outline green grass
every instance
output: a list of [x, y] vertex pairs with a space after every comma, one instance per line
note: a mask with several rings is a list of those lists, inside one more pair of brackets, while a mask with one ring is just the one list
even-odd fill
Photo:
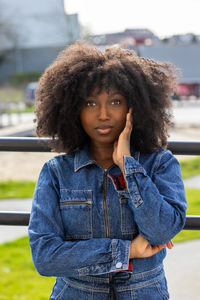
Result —
[[51, 278], [40, 276], [36, 271], [33, 265], [31, 257], [30, 250], [27, 237], [11, 242], [5, 243], [0, 246], [0, 300], [17, 300], [15, 299], [24, 300], [39, 300], [37, 299], [45, 300], [49, 298], [55, 278], [51, 277]]
[[[198, 189], [188, 189], [187, 187], [186, 192], [186, 196], [188, 207], [187, 211], [187, 215], [200, 215], [200, 190]], [[183, 230], [172, 240], [175, 242], [181, 242], [194, 239], [200, 238], [200, 230]]]
[[197, 158], [185, 160], [180, 161], [182, 175], [183, 179], [185, 179], [195, 175], [200, 174], [200, 157], [197, 157]]
[[18, 181], [8, 180], [10, 181], [0, 182], [0, 199], [22, 198], [29, 198], [33, 196], [35, 185], [36, 183], [32, 181]]

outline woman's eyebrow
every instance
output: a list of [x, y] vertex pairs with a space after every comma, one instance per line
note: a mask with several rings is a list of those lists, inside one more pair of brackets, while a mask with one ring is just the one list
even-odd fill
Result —
[[96, 100], [96, 97], [92, 96], [90, 96], [86, 98], [85, 97], [84, 101]]
[[119, 92], [114, 92], [108, 95], [113, 96], [118, 95], [123, 96], [123, 94]]

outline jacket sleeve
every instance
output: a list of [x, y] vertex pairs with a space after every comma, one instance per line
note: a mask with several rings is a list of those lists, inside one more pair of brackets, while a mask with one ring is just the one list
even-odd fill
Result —
[[58, 185], [55, 175], [48, 164], [45, 164], [40, 174], [36, 187], [34, 195], [30, 220], [29, 227], [29, 241], [31, 249], [32, 257], [35, 267], [40, 274], [46, 276], [54, 276], [59, 277], [85, 275], [98, 275], [117, 271], [128, 270], [129, 256], [130, 241], [117, 239], [101, 238], [94, 238], [86, 240], [70, 241], [66, 241], [64, 231], [62, 220], [59, 207], [59, 198]]
[[138, 226], [139, 232], [148, 240], [151, 245], [155, 245], [164, 244], [174, 237], [184, 226], [186, 217], [186, 210], [187, 206], [184, 187], [181, 174], [180, 166], [178, 160], [172, 155], [170, 151], [161, 151], [157, 157], [157, 166], [152, 177], [148, 176], [146, 171], [140, 163], [132, 157], [124, 156], [124, 161], [125, 177], [127, 185], [127, 192], [129, 200], [129, 205], [134, 214], [135, 221]]

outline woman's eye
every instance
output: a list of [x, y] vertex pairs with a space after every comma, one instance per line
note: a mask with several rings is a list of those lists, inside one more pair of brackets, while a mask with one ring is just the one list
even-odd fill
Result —
[[86, 101], [85, 105], [88, 107], [92, 107], [96, 106], [96, 103], [93, 101]]
[[118, 105], [122, 102], [118, 99], [114, 100], [112, 100], [111, 103], [113, 105]]

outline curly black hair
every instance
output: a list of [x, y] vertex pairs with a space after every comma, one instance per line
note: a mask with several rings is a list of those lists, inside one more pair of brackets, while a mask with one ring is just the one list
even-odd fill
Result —
[[124, 49], [121, 47], [109, 47], [104, 52], [94, 46], [79, 41], [68, 47], [59, 54], [57, 58], [45, 71], [39, 81], [39, 87], [36, 93], [36, 110], [35, 108], [37, 126], [36, 131], [38, 136], [52, 137], [54, 142], [52, 147], [58, 152], [70, 152], [82, 148], [85, 144], [89, 142], [89, 138], [83, 129], [80, 119], [80, 112], [84, 101], [92, 92], [97, 87], [103, 89], [115, 88], [123, 94], [127, 101], [129, 107], [133, 107], [133, 128], [131, 138], [131, 142], [135, 150], [150, 153], [159, 148], [165, 148], [167, 145], [168, 129], [171, 124], [171, 96], [174, 92], [177, 86], [177, 70], [171, 63], [163, 62], [157, 62], [153, 60], [137, 56], [134, 51]]

